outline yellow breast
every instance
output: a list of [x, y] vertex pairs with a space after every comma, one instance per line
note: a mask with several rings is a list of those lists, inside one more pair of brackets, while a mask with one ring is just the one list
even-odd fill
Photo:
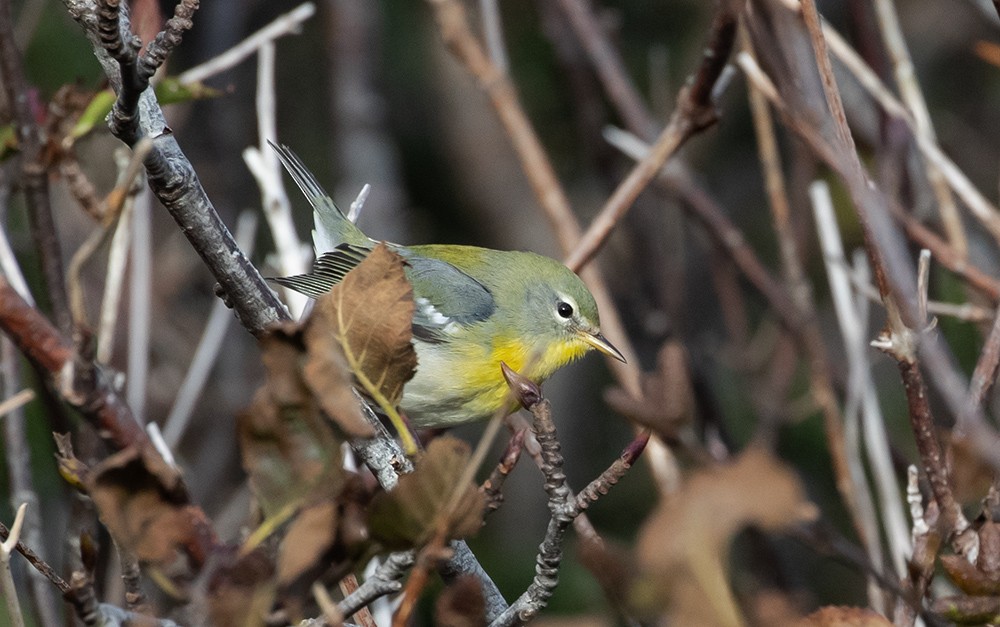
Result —
[[532, 350], [533, 346], [515, 338], [497, 338], [493, 344], [492, 351], [483, 358], [470, 361], [463, 377], [465, 385], [471, 390], [477, 390], [474, 406], [485, 415], [491, 415], [500, 409], [506, 398], [508, 389], [500, 369], [500, 362], [504, 362], [511, 368], [539, 384], [560, 368], [585, 354], [591, 348], [588, 344], [574, 339], [549, 343], [536, 350]]
[[[532, 345], [512, 337], [495, 336], [490, 344], [483, 345], [456, 334], [446, 344], [415, 342], [418, 355], [417, 375], [405, 386], [401, 407], [417, 427], [449, 426], [487, 419], [502, 408], [507, 398], [508, 389], [500, 369], [500, 361], [533, 380], [540, 383], [558, 369], [587, 352], [591, 346], [579, 340], [563, 341]], [[515, 409], [512, 403], [508, 410]]]

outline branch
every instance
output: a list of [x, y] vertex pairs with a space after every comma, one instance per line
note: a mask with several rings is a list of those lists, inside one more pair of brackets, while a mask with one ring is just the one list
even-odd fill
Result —
[[[116, 450], [134, 447], [148, 458], [157, 459], [165, 467], [169, 466], [160, 457], [130, 410], [111, 383], [95, 363], [75, 354], [71, 346], [39, 312], [24, 301], [4, 278], [0, 277], [0, 328], [27, 358], [49, 377], [49, 382], [65, 402], [77, 409], [109, 446]], [[195, 563], [209, 554], [217, 541], [209, 528], [198, 528], [188, 540]], [[186, 497], [186, 489], [177, 490]], [[197, 520], [208, 520], [203, 514]], [[183, 485], [178, 477], [178, 485]]]
[[501, 363], [506, 381], [522, 406], [529, 410], [534, 419], [532, 428], [540, 448], [542, 461], [540, 468], [544, 477], [544, 488], [549, 497], [548, 506], [551, 514], [547, 529], [536, 558], [536, 575], [527, 590], [501, 614], [490, 621], [491, 627], [503, 627], [530, 621], [546, 606], [558, 582], [558, 573], [563, 554], [563, 543], [566, 532], [583, 511], [609, 490], [630, 468], [644, 448], [648, 439], [648, 432], [644, 432], [633, 441], [616, 461], [586, 488], [579, 496], [575, 496], [569, 486], [562, 468], [563, 458], [552, 417], [550, 402], [542, 396], [540, 387]]
[[61, 254], [49, 195], [47, 165], [43, 151], [43, 141], [40, 129], [30, 105], [29, 88], [24, 73], [23, 62], [15, 40], [14, 23], [10, 0], [0, 0], [0, 82], [3, 86], [6, 98], [12, 109], [22, 163], [22, 183], [26, 197], [31, 234], [34, 245], [38, 251], [47, 292], [58, 327], [64, 332], [69, 332], [71, 323], [63, 275]]
[[[118, 138], [132, 147], [143, 135], [153, 138], [154, 146], [144, 162], [150, 187], [178, 224], [183, 232], [219, 283], [221, 290], [243, 324], [252, 334], [259, 335], [270, 323], [290, 319], [286, 309], [237, 245], [205, 193], [192, 166], [173, 137], [152, 91], [137, 69], [136, 53], [127, 51], [123, 41], [132, 41], [127, 15], [115, 4], [103, 4], [99, 20], [93, 2], [86, 0], [63, 0], [71, 15], [82, 27], [94, 46], [96, 55], [118, 96], [112, 116], [112, 128]], [[145, 72], [177, 43], [186, 19], [181, 15], [161, 34], [147, 52]]]
[[662, 166], [690, 137], [715, 123], [718, 117], [712, 96], [735, 40], [738, 11], [737, 3], [725, 1], [720, 3], [711, 25], [701, 64], [680, 92], [675, 110], [669, 122], [646, 155], [612, 194], [566, 260], [566, 265], [577, 272], [593, 257], [641, 192], [648, 186]]

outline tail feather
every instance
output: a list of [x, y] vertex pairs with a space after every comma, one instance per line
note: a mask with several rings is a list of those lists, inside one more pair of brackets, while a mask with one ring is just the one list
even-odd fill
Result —
[[310, 171], [290, 148], [268, 141], [269, 145], [275, 150], [281, 163], [291, 176], [314, 210], [314, 229], [313, 234], [314, 246], [318, 254], [331, 250], [344, 243], [359, 245], [367, 243], [368, 239], [355, 225], [348, 220]]

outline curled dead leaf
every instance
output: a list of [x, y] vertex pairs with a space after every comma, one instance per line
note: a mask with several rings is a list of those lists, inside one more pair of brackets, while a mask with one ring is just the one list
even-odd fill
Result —
[[242, 556], [232, 552], [217, 556], [207, 580], [205, 594], [208, 610], [209, 624], [224, 627], [241, 627], [264, 624], [276, 597], [274, 566], [270, 557], [261, 549]]
[[340, 446], [341, 442], [320, 410], [315, 398], [303, 381], [300, 365], [304, 357], [300, 335], [294, 327], [282, 327], [274, 330], [260, 342], [267, 375], [266, 383], [255, 395], [252, 404], [238, 418], [237, 424], [243, 466], [249, 475], [251, 484], [265, 517], [288, 516], [309, 496], [317, 499], [339, 493], [345, 477]]
[[640, 611], [659, 610], [664, 602], [675, 624], [704, 624], [737, 625], [743, 622], [728, 582], [727, 566], [729, 545], [733, 536], [744, 527], [753, 526], [766, 530], [780, 529], [817, 515], [815, 507], [807, 501], [803, 487], [794, 472], [762, 450], [751, 448], [744, 452], [730, 464], [701, 471], [695, 474], [679, 492], [660, 504], [644, 525], [637, 544], [636, 558], [646, 576], [633, 588], [632, 599]]
[[464, 538], [476, 533], [481, 528], [486, 498], [472, 482], [461, 488], [463, 493], [451, 519], [447, 521], [438, 520], [456, 489], [456, 483], [469, 461], [470, 453], [468, 445], [455, 437], [444, 436], [434, 440], [416, 463], [414, 472], [400, 477], [399, 484], [391, 492], [378, 494], [370, 506], [369, 523], [373, 537], [392, 549], [414, 547], [426, 542], [442, 523], [446, 526], [446, 538]]
[[795, 627], [891, 627], [892, 623], [883, 616], [867, 608], [836, 606], [826, 606], [811, 614], [795, 624]]
[[481, 583], [478, 578], [471, 575], [463, 575], [449, 585], [439, 597], [435, 606], [435, 619], [434, 624], [440, 627], [485, 627], [487, 623], [485, 615], [486, 606]]
[[656, 372], [644, 374], [642, 383], [643, 395], [638, 399], [621, 387], [609, 388], [605, 394], [605, 401], [619, 413], [650, 429], [668, 441], [677, 439], [680, 430], [691, 423], [695, 410], [695, 399], [686, 350], [680, 342], [667, 340], [659, 351]]
[[404, 384], [412, 378], [417, 364], [416, 353], [411, 343], [414, 306], [412, 287], [404, 274], [404, 259], [381, 243], [359, 264], [345, 275], [344, 279], [317, 300], [313, 315], [322, 321], [324, 328], [329, 325], [356, 377], [369, 394], [383, 396], [391, 406], [397, 406], [402, 396]]
[[277, 563], [277, 577], [278, 585], [283, 588], [293, 583], [304, 574], [316, 568], [325, 553], [335, 542], [338, 519], [337, 503], [328, 500], [303, 508], [290, 525], [287, 532], [280, 545]]
[[180, 550], [188, 550], [196, 533], [202, 533], [204, 523], [187, 503], [188, 499], [176, 470], [162, 462], [158, 455], [143, 455], [139, 449], [131, 447], [112, 455], [93, 467], [84, 477], [84, 486], [94, 502], [101, 520], [115, 539], [142, 561], [164, 566], [174, 562]]

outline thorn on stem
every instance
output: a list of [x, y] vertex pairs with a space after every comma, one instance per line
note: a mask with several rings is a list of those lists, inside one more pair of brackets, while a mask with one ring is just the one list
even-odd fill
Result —
[[645, 429], [631, 441], [622, 452], [621, 457], [622, 461], [630, 466], [635, 462], [645, 449], [650, 437], [650, 429]]
[[513, 370], [506, 363], [501, 362], [501, 369], [504, 377], [509, 387], [514, 393], [517, 400], [524, 408], [529, 409], [538, 403], [542, 400], [542, 395], [540, 387], [534, 382]]

